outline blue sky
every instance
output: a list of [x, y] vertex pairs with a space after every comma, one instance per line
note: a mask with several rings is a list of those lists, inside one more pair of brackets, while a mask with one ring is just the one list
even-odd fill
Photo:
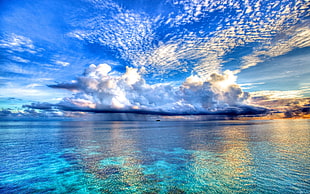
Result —
[[[154, 1], [140, 0], [127, 1], [123, 0], [53, 0], [2, 0], [0, 4], [0, 109], [23, 110], [23, 105], [34, 103], [66, 104], [66, 106], [78, 106], [82, 100], [95, 104], [86, 106], [91, 109], [143, 110], [158, 111], [193, 110], [197, 112], [220, 110], [242, 103], [244, 91], [254, 95], [262, 95], [273, 92], [282, 97], [288, 94], [292, 97], [310, 97], [310, 34], [309, 1], [303, 0], [271, 1], [255, 0], [251, 1], [231, 0], [158, 0]], [[230, 87], [224, 86], [209, 76], [215, 73], [221, 76]], [[157, 92], [164, 96], [163, 103], [156, 103], [150, 93]], [[227, 96], [237, 95], [232, 88], [242, 89], [233, 103]], [[107, 82], [117, 85], [109, 88]], [[100, 85], [93, 87], [94, 82]], [[208, 105], [204, 101], [211, 101]]]

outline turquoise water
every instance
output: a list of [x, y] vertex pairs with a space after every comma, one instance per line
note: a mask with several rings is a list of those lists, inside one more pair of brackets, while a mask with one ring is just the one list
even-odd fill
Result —
[[276, 120], [274, 121], [215, 121], [193, 122], [112, 122], [48, 121], [4, 121], [0, 123], [0, 193], [310, 193], [310, 163], [309, 159], [310, 133], [310, 120]]

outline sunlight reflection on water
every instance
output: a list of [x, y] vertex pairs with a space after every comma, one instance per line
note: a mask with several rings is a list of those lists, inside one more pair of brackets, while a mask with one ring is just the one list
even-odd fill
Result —
[[0, 192], [5, 193], [54, 192], [129, 193], [230, 193], [297, 193], [306, 193], [310, 190], [309, 181], [310, 166], [309, 161], [309, 120], [278, 120], [276, 121], [220, 121], [198, 122], [70, 122], [2, 122], [0, 130], [0, 152], [2, 156], [0, 160]]

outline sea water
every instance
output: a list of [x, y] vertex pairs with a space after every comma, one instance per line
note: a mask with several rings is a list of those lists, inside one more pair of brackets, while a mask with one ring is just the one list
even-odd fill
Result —
[[310, 131], [310, 120], [268, 120], [266, 121], [216, 121], [140, 122], [128, 121], [124, 122], [90, 121], [1, 121], [0, 126], [0, 193], [310, 193], [310, 163], [309, 159]]

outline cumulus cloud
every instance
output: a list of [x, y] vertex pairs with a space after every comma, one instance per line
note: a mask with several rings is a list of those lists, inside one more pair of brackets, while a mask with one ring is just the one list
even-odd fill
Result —
[[231, 71], [226, 71], [222, 74], [212, 74], [206, 79], [196, 76], [190, 76], [179, 86], [173, 86], [166, 83], [153, 84], [153, 85], [148, 84], [142, 76], [140, 71], [135, 68], [127, 67], [125, 73], [121, 75], [114, 74], [111, 67], [107, 64], [96, 65], [92, 64], [87, 68], [82, 76], [78, 77], [76, 81], [71, 83], [64, 83], [52, 85], [49, 87], [72, 90], [73, 89], [77, 91], [73, 97], [64, 98], [61, 102], [57, 104], [58, 109], [91, 112], [113, 112], [136, 113], [148, 114], [171, 115], [204, 114], [252, 114], [261, 113], [267, 110], [246, 105], [245, 102], [249, 97], [248, 93], [244, 92], [236, 83], [236, 78]]

